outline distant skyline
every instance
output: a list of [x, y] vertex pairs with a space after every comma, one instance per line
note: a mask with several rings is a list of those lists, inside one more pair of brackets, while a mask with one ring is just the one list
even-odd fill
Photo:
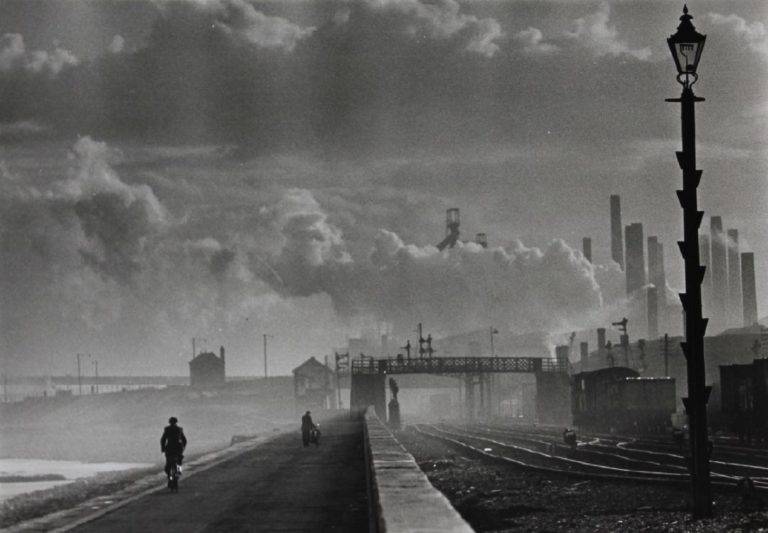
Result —
[[[477, 1], [363, 0], [359, 1], [137, 0], [3, 0], [0, 5], [0, 366], [1, 372], [71, 374], [76, 352], [97, 353], [103, 374], [182, 374], [191, 356], [191, 337], [206, 338], [208, 350], [226, 346], [229, 374], [260, 374], [263, 368], [261, 334], [270, 333], [270, 369], [283, 375], [311, 356], [321, 358], [359, 335], [411, 337], [418, 321], [437, 337], [495, 325], [506, 332], [563, 331], [598, 327], [628, 311], [623, 273], [611, 259], [609, 195], [620, 194], [623, 226], [638, 222], [663, 245], [669, 294], [683, 290], [682, 263], [675, 241], [682, 239], [682, 213], [675, 194], [682, 181], [674, 152], [680, 149], [679, 107], [663, 101], [680, 93], [665, 39], [676, 30], [683, 1]], [[700, 231], [708, 234], [710, 217], [722, 217], [724, 231], [738, 229], [741, 251], [754, 252], [759, 318], [768, 315], [768, 5], [764, 1], [687, 1], [696, 29], [708, 36], [694, 92], [707, 99], [696, 106], [698, 167], [704, 170], [698, 200], [706, 215]], [[445, 209], [460, 207], [462, 241], [486, 232], [489, 249], [469, 244], [439, 254], [434, 246], [444, 237]], [[591, 237], [593, 265], [580, 256], [582, 238]]]

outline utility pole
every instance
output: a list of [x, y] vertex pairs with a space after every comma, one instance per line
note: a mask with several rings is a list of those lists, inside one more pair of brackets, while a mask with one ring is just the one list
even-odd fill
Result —
[[704, 213], [698, 210], [697, 190], [702, 174], [696, 167], [695, 126], [695, 103], [705, 100], [694, 95], [691, 87], [698, 79], [697, 68], [707, 36], [698, 33], [691, 22], [692, 17], [685, 6], [676, 33], [667, 39], [678, 72], [677, 80], [682, 86], [681, 97], [665, 101], [681, 103], [682, 151], [675, 152], [682, 172], [683, 189], [676, 192], [683, 211], [683, 223], [684, 239], [678, 243], [684, 260], [686, 292], [679, 295], [685, 315], [685, 342], [680, 344], [687, 361], [688, 396], [682, 399], [689, 422], [691, 456], [689, 464], [692, 489], [693, 519], [712, 517], [712, 511], [708, 429], [707, 424], [707, 405], [711, 387], [706, 386], [704, 350], [704, 338], [707, 321], [702, 315], [702, 303], [701, 290], [705, 269], [700, 263], [698, 232]]
[[99, 392], [99, 379], [98, 364], [98, 360], [94, 360], [93, 362], [95, 369], [95, 393], [98, 394]]
[[263, 334], [263, 344], [264, 366], [264, 377], [266, 378], [268, 377], [267, 348], [267, 339], [268, 337], [273, 338], [273, 336], [268, 334]]
[[78, 396], [82, 396], [82, 386], [81, 365], [81, 360], [80, 362], [81, 357], [91, 357], [91, 354], [87, 353], [76, 353], [77, 363], [77, 367], [78, 389]]
[[194, 359], [197, 355], [196, 344], [196, 340], [200, 340], [206, 343], [207, 345], [207, 340], [206, 338], [202, 338], [192, 337], [192, 359]]
[[422, 327], [422, 322], [418, 323], [418, 331], [419, 353], [419, 358], [423, 358], [426, 351], [424, 348], [424, 344], [426, 341], [423, 336]]

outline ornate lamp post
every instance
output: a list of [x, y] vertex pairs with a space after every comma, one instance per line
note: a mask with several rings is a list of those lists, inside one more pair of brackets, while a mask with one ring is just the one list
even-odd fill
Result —
[[704, 213], [697, 208], [697, 189], [702, 173], [696, 167], [694, 102], [705, 100], [694, 95], [692, 85], [698, 80], [697, 69], [706, 38], [695, 30], [685, 5], [677, 32], [667, 39], [678, 72], [677, 80], [683, 87], [681, 97], [665, 101], [681, 103], [682, 141], [682, 151], [675, 152], [682, 172], [683, 186], [677, 193], [683, 212], [684, 239], [678, 243], [684, 260], [686, 292], [680, 294], [685, 317], [685, 342], [680, 344], [687, 360], [688, 396], [683, 401], [689, 422], [691, 456], [689, 466], [692, 484], [693, 515], [696, 519], [712, 516], [709, 458], [709, 447], [706, 406], [711, 388], [706, 386], [703, 341], [707, 320], [702, 317], [701, 285], [705, 269], [699, 261], [698, 230]]

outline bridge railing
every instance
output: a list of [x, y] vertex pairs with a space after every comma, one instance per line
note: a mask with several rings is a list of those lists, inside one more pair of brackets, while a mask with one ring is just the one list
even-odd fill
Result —
[[369, 358], [351, 361], [351, 374], [407, 374], [422, 373], [435, 374], [488, 373], [524, 373], [547, 372], [568, 372], [568, 361], [559, 359], [524, 357], [436, 357], [432, 358], [406, 359], [377, 359]]

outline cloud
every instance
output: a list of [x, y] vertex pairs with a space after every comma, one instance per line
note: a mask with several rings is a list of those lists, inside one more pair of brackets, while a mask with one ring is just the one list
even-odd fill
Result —
[[0, 122], [0, 143], [5, 142], [19, 141], [23, 139], [27, 139], [40, 136], [50, 132], [52, 128], [33, 120], [22, 120], [15, 122]]
[[15, 33], [6, 33], [0, 39], [0, 72], [10, 72], [16, 70], [21, 70], [35, 74], [42, 73], [52, 77], [58, 75], [64, 68], [79, 65], [79, 60], [73, 53], [57, 45], [51, 52], [42, 50], [28, 51], [24, 43], [22, 35]]
[[110, 43], [108, 47], [108, 52], [114, 54], [118, 54], [123, 52], [125, 46], [125, 42], [124, 38], [120, 35], [115, 35]]
[[729, 27], [749, 48], [765, 57], [768, 57], [768, 31], [763, 23], [759, 21], [748, 22], [743, 18], [733, 14], [726, 15], [710, 12], [707, 17], [711, 23]]
[[[284, 240], [284, 245], [267, 259], [280, 275], [282, 284], [271, 282], [274, 290], [287, 296], [321, 294], [329, 295], [338, 314], [347, 319], [367, 317], [379, 322], [393, 324], [396, 330], [407, 332], [413, 321], [424, 320], [438, 335], [478, 327], [493, 319], [518, 332], [561, 327], [591, 320], [590, 316], [599, 313], [604, 304], [604, 298], [596, 278], [596, 268], [561, 240], [555, 240], [544, 249], [526, 247], [518, 241], [505, 248], [485, 249], [473, 243], [461, 244], [454, 249], [442, 252], [433, 246], [408, 245], [395, 233], [381, 228], [369, 246], [369, 253], [352, 255], [341, 230], [332, 224], [309, 190], [289, 190], [268, 215]], [[609, 285], [623, 287], [621, 270], [607, 269], [599, 273]]]
[[245, 0], [231, 0], [187, 1], [179, 0], [160, 3], [166, 20], [191, 21], [195, 19], [189, 17], [193, 13], [199, 16], [200, 28], [211, 28], [224, 34], [237, 43], [254, 45], [259, 48], [278, 49], [290, 52], [302, 40], [312, 35], [315, 27], [303, 27], [279, 16], [269, 16], [258, 10], [250, 3]]
[[538, 28], [530, 27], [525, 30], [516, 33], [514, 37], [517, 41], [522, 43], [524, 52], [531, 54], [546, 54], [559, 51], [559, 47], [553, 44], [545, 42], [544, 41], [543, 33]]
[[609, 24], [610, 12], [610, 5], [606, 2], [602, 2], [595, 13], [574, 20], [575, 29], [571, 32], [567, 32], [566, 36], [574, 40], [589, 50], [597, 57], [609, 56], [614, 57], [628, 57], [640, 60], [649, 60], [651, 56], [650, 48], [633, 49], [624, 41], [619, 38], [618, 31], [615, 26]]
[[503, 37], [503, 32], [499, 23], [493, 18], [479, 18], [474, 15], [460, 14], [460, 4], [454, 0], [443, 0], [433, 3], [426, 3], [419, 0], [367, 0], [367, 5], [373, 9], [378, 11], [401, 14], [405, 19], [407, 33], [417, 39], [427, 37], [438, 40], [443, 40], [459, 37], [464, 40], [464, 50], [482, 55], [486, 57], [492, 57], [499, 49], [499, 45], [495, 41]]

